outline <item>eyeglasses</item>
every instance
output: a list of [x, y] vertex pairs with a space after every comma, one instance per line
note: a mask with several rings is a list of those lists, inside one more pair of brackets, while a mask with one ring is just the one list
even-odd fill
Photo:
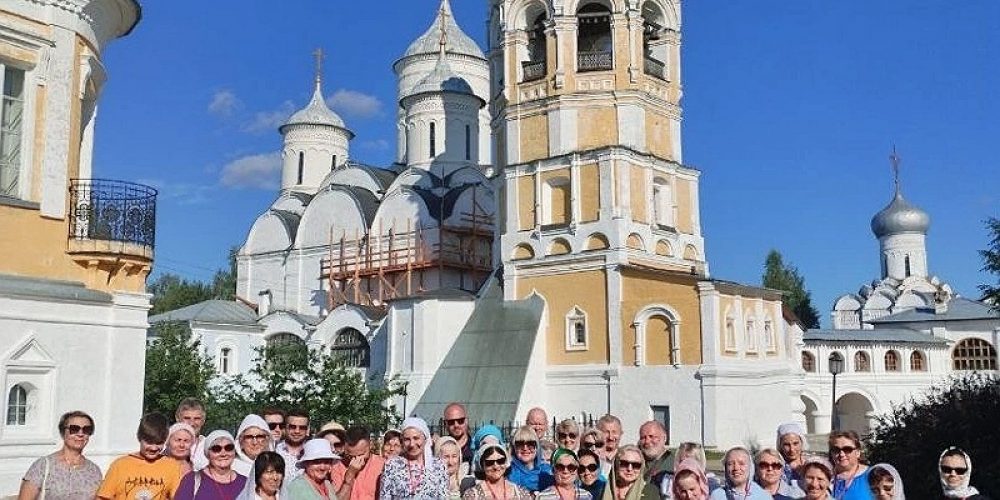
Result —
[[231, 443], [224, 445], [214, 445], [209, 447], [209, 451], [217, 454], [223, 452], [223, 451], [228, 452], [233, 452], [236, 446]]
[[450, 426], [453, 425], [464, 425], [466, 421], [466, 417], [461, 417], [459, 418], [449, 419], [445, 419], [445, 423]]
[[642, 466], [642, 462], [636, 462], [623, 460], [619, 460], [619, 468], [623, 469], [627, 469], [640, 470]]
[[570, 433], [558, 432], [557, 435], [558, 439], [576, 439], [578, 434], [574, 433]]
[[491, 460], [492, 459], [483, 459], [482, 463], [484, 467], [498, 466], [502, 466], [506, 464], [506, 460], [505, 456], [500, 458]]
[[244, 434], [241, 438], [248, 441], [265, 441], [270, 435], [264, 434]]
[[572, 463], [568, 464], [556, 463], [554, 467], [556, 471], [565, 472], [565, 471], [572, 472], [576, 473], [579, 468], [577, 464]]
[[304, 425], [286, 424], [287, 429], [293, 431], [298, 430], [307, 431], [309, 427], [308, 425]]
[[284, 427], [284, 423], [282, 422], [268, 422], [268, 427], [272, 430], [276, 430]]
[[954, 473], [958, 475], [965, 475], [968, 471], [968, 467], [952, 467], [941, 465], [940, 470], [942, 474], [949, 474]]
[[342, 448], [344, 447], [344, 443], [339, 441], [337, 442], [333, 442], [331, 443], [333, 447], [338, 448]]
[[515, 448], [527, 447], [528, 448], [536, 448], [537, 446], [537, 442], [533, 441], [522, 441], [518, 440], [520, 441], [515, 441], [514, 444]]
[[851, 454], [859, 448], [851, 446], [846, 446], [844, 447], [830, 447], [829, 450], [830, 455], [835, 456], [841, 452], [847, 455]]
[[82, 426], [78, 425], [69, 425], [65, 428], [69, 435], [73, 435], [82, 433], [88, 436], [92, 435], [94, 431], [94, 425], [86, 425]]
[[599, 465], [595, 463], [591, 463], [591, 464], [582, 465], [581, 463], [580, 468], [581, 472], [585, 471], [588, 472], [592, 473], [596, 472], [599, 468]]
[[783, 468], [782, 464], [778, 462], [759, 462], [756, 467], [761, 470], [779, 470]]
[[597, 448], [605, 446], [603, 441], [591, 442], [593, 441], [586, 441], [581, 444], [585, 448]]

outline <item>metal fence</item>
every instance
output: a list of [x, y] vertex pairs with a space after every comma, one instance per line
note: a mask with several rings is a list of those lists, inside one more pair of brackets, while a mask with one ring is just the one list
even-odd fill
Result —
[[599, 52], [580, 52], [578, 55], [578, 71], [584, 72], [587, 71], [596, 71], [609, 70], [613, 69], [613, 61], [612, 52], [608, 51], [603, 51]]
[[70, 192], [71, 197], [70, 212], [69, 237], [76, 240], [96, 240], [126, 242], [153, 247], [155, 242], [156, 197], [158, 190], [145, 185], [115, 180], [91, 179], [76, 179], [71, 181]]

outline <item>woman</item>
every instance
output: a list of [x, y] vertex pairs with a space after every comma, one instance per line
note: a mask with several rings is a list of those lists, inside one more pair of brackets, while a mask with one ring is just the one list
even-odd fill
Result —
[[279, 500], [279, 496], [283, 483], [285, 467], [285, 462], [280, 454], [270, 451], [264, 451], [258, 455], [254, 462], [252, 473], [253, 487], [251, 488], [248, 479], [248, 486], [238, 500]]
[[602, 499], [607, 482], [605, 477], [601, 474], [600, 467], [600, 457], [596, 452], [590, 449], [583, 448], [578, 455], [579, 467], [580, 486], [584, 489], [588, 491], [593, 499], [598, 500]]
[[608, 486], [604, 492], [602, 500], [659, 500], [659, 493], [655, 485], [648, 484], [642, 479], [646, 469], [641, 451], [637, 446], [629, 444], [619, 448], [612, 463], [611, 478]]
[[504, 478], [509, 462], [506, 450], [499, 445], [486, 443], [477, 453], [478, 459], [477, 468], [483, 472], [483, 479], [479, 480], [476, 484], [462, 495], [462, 500], [490, 500], [494, 499], [517, 500], [532, 500], [532, 494], [527, 490]]
[[742, 447], [735, 447], [727, 451], [723, 459], [725, 475], [725, 484], [711, 493], [710, 498], [714, 500], [770, 500], [771, 496], [752, 480], [754, 476], [754, 465], [749, 451]]
[[534, 500], [592, 500], [592, 494], [587, 490], [576, 485], [580, 468], [579, 458], [571, 449], [559, 448], [553, 453], [552, 464], [554, 471], [554, 484], [536, 495]]
[[192, 426], [182, 422], [174, 423], [169, 429], [164, 454], [176, 460], [181, 464], [182, 474], [186, 474], [192, 471], [191, 453], [196, 439], [196, 434]]
[[868, 468], [862, 461], [862, 451], [858, 434], [853, 431], [836, 431], [831, 433], [828, 440], [829, 448], [829, 456], [834, 467], [835, 477], [833, 481], [833, 496], [839, 500], [873, 500], [867, 481]]
[[237, 457], [232, 468], [242, 475], [252, 478], [256, 458], [265, 451], [273, 451], [273, 445], [269, 428], [267, 422], [261, 417], [252, 413], [245, 417], [238, 428], [237, 437]]
[[565, 419], [556, 426], [556, 435], [557, 441], [560, 447], [566, 449], [576, 452], [579, 448], [580, 427], [574, 419]]
[[588, 428], [581, 434], [581, 448], [593, 450], [603, 449], [605, 440], [604, 434], [600, 429], [594, 428]]
[[296, 467], [304, 470], [302, 474], [291, 481], [287, 488], [287, 497], [291, 500], [334, 500], [338, 499], [337, 492], [329, 478], [330, 472], [335, 460], [340, 458], [333, 452], [329, 442], [321, 437], [308, 440], [303, 446], [303, 453], [301, 457], [296, 463]]
[[894, 467], [888, 464], [883, 463], [872, 466], [868, 475], [868, 484], [873, 496], [877, 500], [905, 500], [903, 484], [900, 474]]
[[62, 415], [57, 425], [63, 443], [58, 451], [38, 459], [31, 464], [22, 480], [17, 500], [34, 500], [43, 496], [48, 500], [77, 499], [90, 499], [94, 497], [102, 481], [102, 474], [98, 466], [83, 456], [83, 452], [95, 428], [93, 420], [89, 415], [81, 411], [72, 411]]
[[756, 454], [756, 483], [776, 500], [789, 500], [802, 498], [805, 494], [799, 488], [782, 481], [782, 474], [785, 464], [779, 452], [772, 448], [765, 448]]
[[387, 460], [400, 454], [402, 448], [401, 441], [401, 433], [395, 429], [390, 429], [385, 432], [382, 437], [381, 444], [380, 453], [383, 458]]
[[[682, 461], [690, 459], [700, 465], [701, 471], [705, 476], [709, 486], [709, 491], [713, 491], [722, 485], [714, 474], [706, 469], [706, 459], [704, 451], [700, 444], [689, 442], [682, 442], [678, 447], [675, 453], [674, 469], [676, 474], [677, 468]], [[670, 498], [672, 494], [672, 488], [673, 476], [668, 475], [664, 477], [660, 487], [662, 498]]]
[[417, 417], [410, 417], [403, 421], [401, 435], [402, 451], [400, 455], [388, 459], [383, 474], [379, 498], [382, 500], [407, 499], [446, 498], [449, 493], [447, 470], [444, 463], [433, 456], [430, 446], [430, 431], [425, 421]]
[[212, 431], [204, 440], [204, 453], [208, 460], [208, 464], [204, 469], [187, 473], [182, 479], [173, 500], [231, 500], [239, 496], [246, 486], [247, 477], [239, 474], [232, 468], [236, 454], [235, 440], [229, 432], [222, 430]]
[[811, 457], [804, 460], [799, 470], [801, 477], [799, 481], [799, 486], [805, 493], [805, 500], [834, 500], [835, 497], [830, 494], [831, 481], [833, 480], [834, 472], [833, 466], [823, 457]]
[[488, 443], [505, 445], [502, 430], [496, 426], [491, 424], [487, 424], [479, 428], [472, 438], [471, 445], [473, 450], [479, 450], [483, 445]]
[[512, 452], [514, 457], [510, 466], [509, 480], [533, 493], [546, 489], [553, 483], [552, 470], [551, 466], [543, 461], [541, 454], [540, 445], [537, 435], [530, 426], [522, 426], [514, 434], [512, 438]]
[[975, 487], [970, 486], [972, 469], [971, 459], [961, 448], [951, 447], [942, 452], [939, 461], [940, 478], [945, 498], [959, 498], [969, 500], [987, 500], [990, 498], [980, 493]]
[[444, 463], [448, 479], [448, 494], [445, 498], [449, 500], [455, 500], [461, 498], [461, 491], [462, 479], [467, 475], [463, 470], [467, 464], [461, 463], [461, 449], [456, 440], [450, 436], [446, 436], [438, 439], [435, 444], [434, 455]]
[[777, 428], [776, 447], [780, 452], [785, 465], [782, 472], [782, 481], [790, 485], [795, 485], [800, 478], [799, 470], [803, 462], [803, 451], [808, 450], [808, 444], [805, 430], [800, 423], [786, 423]]
[[676, 500], [707, 500], [709, 497], [709, 484], [702, 465], [695, 460], [688, 458], [682, 460], [675, 465], [673, 480], [671, 483], [671, 494], [668, 498]]

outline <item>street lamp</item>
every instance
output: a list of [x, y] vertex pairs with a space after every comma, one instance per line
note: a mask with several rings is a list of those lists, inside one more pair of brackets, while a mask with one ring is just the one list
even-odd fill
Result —
[[836, 376], [844, 371], [844, 359], [839, 353], [835, 352], [828, 357], [828, 366], [829, 370], [832, 375], [832, 431], [839, 431], [839, 415], [837, 409]]

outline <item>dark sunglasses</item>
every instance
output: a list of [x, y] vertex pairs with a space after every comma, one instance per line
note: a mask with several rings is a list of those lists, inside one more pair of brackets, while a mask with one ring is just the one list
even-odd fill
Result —
[[448, 425], [461, 425], [465, 424], [466, 420], [466, 417], [462, 417], [460, 418], [450, 419], [446, 419], [445, 422]]
[[229, 452], [233, 452], [236, 446], [230, 443], [226, 445], [214, 445], [209, 448], [210, 452], [218, 454], [224, 451]]
[[559, 432], [557, 433], [558, 439], [576, 439], [578, 434], [574, 433], [569, 433]]
[[82, 433], [88, 436], [92, 435], [94, 431], [94, 425], [86, 425], [82, 426], [78, 425], [69, 425], [66, 428], [67, 433], [73, 435]]
[[940, 468], [941, 473], [946, 474], [954, 473], [960, 475], [965, 475], [968, 471], [968, 467], [952, 467], [941, 465]]
[[565, 471], [572, 472], [576, 473], [579, 468], [577, 464], [567, 464], [555, 463], [554, 467], [556, 471], [564, 472]]
[[304, 430], [302, 431], [308, 430], [309, 426], [307, 425], [303, 425], [287, 424], [286, 426], [288, 430]]
[[599, 465], [595, 463], [591, 463], [593, 464], [581, 465], [580, 467], [581, 471], [586, 471], [591, 473], [595, 472], [599, 469]]
[[536, 448], [538, 444], [534, 441], [515, 441], [514, 444], [515, 448], [525, 447], [532, 448]]
[[243, 434], [242, 439], [249, 441], [263, 441], [265, 440], [270, 436], [267, 434]]
[[506, 464], [506, 460], [505, 456], [500, 458], [491, 460], [492, 459], [484, 459], [482, 462], [484, 467], [490, 467], [495, 465], [502, 466]]
[[268, 422], [268, 427], [272, 430], [276, 430], [284, 427], [284, 423], [282, 422]]
[[643, 466], [642, 462], [636, 462], [623, 460], [619, 460], [619, 468], [626, 469], [630, 468], [634, 470], [639, 470]]
[[847, 455], [851, 454], [859, 448], [851, 446], [846, 446], [844, 447], [830, 447], [829, 450], [830, 455], [834, 456], [841, 452]]
[[756, 467], [761, 470], [779, 470], [783, 468], [783, 464], [776, 462], [759, 462]]
[[586, 441], [582, 443], [582, 446], [586, 448], [597, 448], [605, 446], [603, 441], [599, 441], [595, 442]]

